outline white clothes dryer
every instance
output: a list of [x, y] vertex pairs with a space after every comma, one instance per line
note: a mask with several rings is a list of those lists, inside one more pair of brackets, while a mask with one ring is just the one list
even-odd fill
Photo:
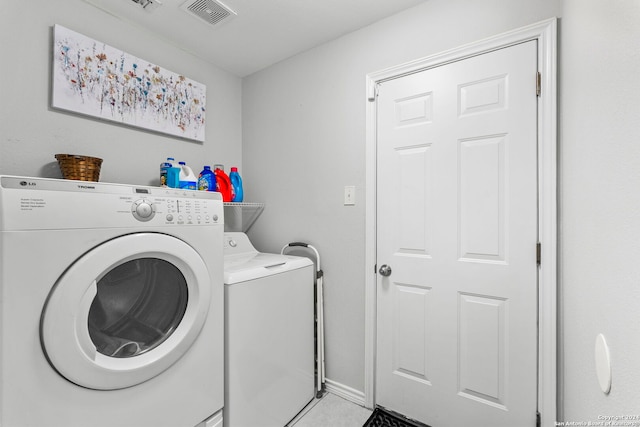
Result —
[[294, 418], [314, 397], [314, 299], [313, 288], [315, 271], [312, 262], [309, 258], [258, 252], [243, 232], [226, 232], [224, 244], [225, 323], [225, 392], [224, 427], [282, 427]]
[[165, 188], [24, 177], [0, 176], [0, 425], [27, 427], [185, 427], [221, 425], [224, 394], [223, 311], [223, 205], [219, 194]]

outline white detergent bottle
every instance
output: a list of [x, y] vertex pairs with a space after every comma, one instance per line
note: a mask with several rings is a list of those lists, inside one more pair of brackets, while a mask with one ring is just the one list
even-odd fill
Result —
[[179, 180], [179, 189], [197, 190], [197, 183], [198, 179], [192, 170], [189, 166], [187, 166], [185, 162], [179, 162], [180, 168], [181, 168]]

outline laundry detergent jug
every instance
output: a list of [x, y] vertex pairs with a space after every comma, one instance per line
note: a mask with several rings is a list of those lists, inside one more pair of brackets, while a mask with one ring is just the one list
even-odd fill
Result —
[[160, 186], [165, 187], [169, 186], [168, 183], [168, 170], [173, 167], [174, 162], [175, 164], [175, 159], [171, 157], [168, 157], [165, 162], [161, 163], [160, 166]]
[[214, 174], [211, 170], [210, 166], [204, 166], [204, 167], [198, 178], [198, 190], [205, 191], [216, 191], [216, 178]]
[[215, 168], [214, 172], [216, 179], [217, 187], [217, 191], [221, 193], [224, 202], [231, 202], [232, 198], [231, 187], [232, 187], [230, 179], [228, 175], [224, 171], [224, 167], [221, 165], [215, 165], [214, 168]]
[[231, 182], [232, 198], [232, 202], [243, 202], [243, 189], [241, 176], [239, 174], [237, 167], [231, 167], [231, 171], [229, 177]]
[[198, 179], [192, 170], [189, 166], [187, 166], [185, 162], [179, 162], [181, 169], [179, 180], [179, 189], [197, 190], [197, 183]]

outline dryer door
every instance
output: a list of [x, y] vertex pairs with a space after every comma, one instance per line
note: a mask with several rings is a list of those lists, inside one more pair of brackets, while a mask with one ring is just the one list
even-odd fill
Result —
[[193, 248], [179, 239], [162, 234], [140, 233], [119, 237], [94, 248], [76, 261], [60, 278], [53, 288], [44, 309], [41, 322], [41, 337], [44, 350], [52, 366], [63, 376], [73, 383], [92, 389], [109, 390], [130, 387], [152, 378], [168, 368], [187, 352], [196, 339], [205, 322], [209, 308], [211, 279], [206, 264]]

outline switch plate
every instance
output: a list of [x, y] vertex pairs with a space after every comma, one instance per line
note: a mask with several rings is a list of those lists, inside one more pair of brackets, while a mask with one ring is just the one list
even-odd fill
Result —
[[347, 206], [351, 206], [355, 205], [355, 186], [345, 186], [344, 189], [344, 205]]

